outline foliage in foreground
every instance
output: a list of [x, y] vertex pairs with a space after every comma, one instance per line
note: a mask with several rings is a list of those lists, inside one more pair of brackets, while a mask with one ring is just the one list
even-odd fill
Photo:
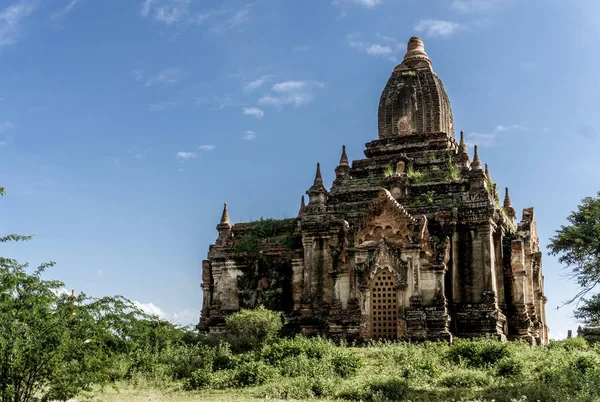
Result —
[[551, 255], [558, 255], [560, 264], [565, 264], [570, 277], [574, 279], [580, 287], [580, 292], [571, 299], [568, 303], [578, 300], [592, 291], [597, 291], [588, 299], [583, 299], [581, 304], [575, 311], [575, 317], [589, 324], [600, 325], [600, 295], [597, 290], [597, 286], [600, 282], [600, 191], [596, 197], [585, 197], [577, 208], [567, 218], [569, 224], [562, 226], [550, 240], [549, 248]]

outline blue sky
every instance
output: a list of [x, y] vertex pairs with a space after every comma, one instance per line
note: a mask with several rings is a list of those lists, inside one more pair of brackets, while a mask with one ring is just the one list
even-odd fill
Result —
[[[121, 294], [179, 323], [197, 323], [201, 306], [201, 262], [217, 235], [215, 228], [226, 200], [233, 221], [296, 215], [301, 195], [312, 183], [316, 161], [321, 162], [324, 179], [330, 184], [344, 143], [352, 160], [362, 158], [364, 143], [377, 137], [377, 106], [382, 89], [411, 36], [420, 35], [450, 98], [457, 130], [464, 130], [469, 144], [480, 144], [480, 154], [500, 188], [508, 185], [520, 219], [522, 208], [534, 205], [542, 247], [583, 197], [600, 191], [599, 137], [597, 127], [600, 91], [598, 1], [503, 0], [301, 0], [211, 1], [189, 0], [0, 0], [0, 184], [8, 189], [0, 208], [1, 233], [37, 234], [35, 240], [26, 244], [3, 245], [2, 253], [35, 264], [51, 259], [58, 263], [50, 275], [65, 281], [67, 287], [95, 295]], [[548, 318], [552, 337], [564, 337], [568, 328], [576, 330], [570, 307], [556, 308], [576, 291], [555, 259], [545, 255], [543, 264], [548, 302]]]

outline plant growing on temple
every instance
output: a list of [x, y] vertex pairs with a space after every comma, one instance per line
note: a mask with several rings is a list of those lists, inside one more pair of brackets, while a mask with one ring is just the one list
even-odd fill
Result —
[[281, 329], [284, 323], [282, 319], [281, 313], [269, 310], [262, 306], [252, 310], [248, 309], [242, 309], [238, 312], [231, 315], [226, 318], [226, 327], [229, 332], [237, 336], [245, 336], [250, 338], [255, 347], [261, 347], [267, 341], [275, 338]]
[[580, 291], [571, 299], [567, 303], [579, 300], [583, 303], [575, 312], [577, 317], [588, 322], [600, 323], [600, 301], [598, 293], [589, 299], [581, 299], [595, 289], [600, 282], [600, 191], [596, 197], [585, 197], [577, 208], [567, 217], [568, 225], [563, 225], [550, 240], [548, 247], [551, 255], [558, 255], [560, 263], [565, 265], [569, 275], [580, 287]]
[[424, 172], [419, 171], [415, 171], [412, 167], [409, 167], [407, 171], [407, 175], [410, 181], [416, 184], [422, 183], [426, 181], [428, 177], [426, 173]]
[[384, 177], [387, 177], [385, 178], [392, 176], [396, 173], [396, 170], [393, 165], [389, 164], [391, 165], [387, 165], [384, 171]]
[[448, 161], [448, 171], [447, 178], [450, 180], [461, 180], [462, 177], [458, 166], [455, 162], [454, 164], [451, 157]]
[[[41, 265], [31, 273], [27, 272], [28, 266], [10, 258], [0, 257], [0, 397], [1, 401], [22, 402], [59, 399], [65, 400], [94, 385], [104, 385], [110, 382], [110, 370], [119, 354], [128, 352], [131, 345], [124, 334], [130, 333], [139, 311], [127, 300], [121, 297], [92, 298], [82, 294], [69, 296], [64, 290], [64, 284], [59, 281], [42, 279], [44, 272], [55, 264], [50, 262]], [[0, 238], [1, 243], [30, 240], [31, 236], [10, 234]], [[4, 195], [4, 189], [0, 187], [0, 195]]]

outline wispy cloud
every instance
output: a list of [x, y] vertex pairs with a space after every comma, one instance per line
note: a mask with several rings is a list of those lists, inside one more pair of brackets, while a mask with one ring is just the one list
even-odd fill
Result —
[[253, 116], [259, 119], [263, 118], [265, 114], [263, 110], [256, 107], [244, 107], [242, 110], [243, 114], [246, 115]]
[[314, 98], [314, 90], [317, 89], [324, 88], [326, 84], [316, 81], [285, 81], [273, 85], [271, 89], [273, 93], [268, 93], [259, 99], [259, 103], [264, 104], [272, 105], [277, 107], [281, 107], [287, 104], [291, 104], [297, 107], [311, 102]]
[[312, 47], [308, 44], [300, 44], [302, 45], [297, 45], [293, 47], [293, 50], [296, 52], [305, 52], [310, 50], [311, 48]]
[[529, 71], [535, 70], [536, 66], [534, 63], [525, 61], [520, 63], [520, 67], [522, 70]]
[[175, 108], [177, 104], [174, 102], [159, 102], [161, 103], [150, 104], [148, 108], [148, 111], [153, 112], [159, 112], [168, 109]]
[[97, 274], [98, 276], [102, 276], [104, 273], [105, 272], [101, 269], [99, 269], [98, 271], [97, 269]]
[[342, 7], [346, 5], [352, 4], [366, 7], [367, 8], [372, 8], [383, 3], [383, 0], [332, 0], [332, 4], [338, 7]]
[[242, 139], [247, 140], [253, 140], [257, 138], [257, 134], [253, 131], [249, 130], [247, 131], [246, 131], [242, 137]]
[[427, 19], [423, 19], [416, 24], [414, 28], [416, 32], [423, 32], [426, 36], [431, 37], [448, 37], [457, 32], [461, 28], [460, 24], [451, 21], [441, 20]]
[[198, 156], [196, 153], [192, 152], [181, 151], [176, 153], [176, 158], [183, 162], [199, 157]]
[[0, 121], [0, 133], [3, 133], [8, 131], [14, 128], [14, 125], [9, 121]]
[[204, 151], [211, 151], [215, 149], [217, 147], [213, 145], [202, 145], [198, 147], [199, 150]]
[[239, 28], [251, 20], [250, 10], [247, 8], [237, 11], [223, 22], [215, 26], [213, 30], [218, 33], [224, 33]]
[[394, 45], [390, 42], [395, 42], [394, 38], [389, 37], [378, 34], [375, 36], [384, 43], [383, 44], [361, 40], [361, 36], [360, 33], [353, 33], [346, 36], [349, 46], [367, 54], [373, 56], [382, 57], [393, 62], [397, 62], [397, 58], [393, 55], [395, 52]]
[[154, 76], [150, 78], [145, 82], [145, 86], [148, 87], [156, 85], [163, 86], [173, 85], [177, 83], [183, 79], [183, 73], [181, 69], [177, 67], [171, 67], [163, 70]]
[[259, 78], [255, 80], [251, 81], [247, 83], [243, 86], [243, 90], [246, 92], [250, 92], [255, 90], [259, 88], [265, 84], [270, 78], [271, 80], [271, 75], [264, 75]]
[[164, 1], [156, 0], [145, 0], [142, 6], [140, 13], [143, 17], [151, 17], [155, 20], [169, 25], [182, 21], [188, 18], [189, 14], [189, 6], [192, 0], [168, 0]]
[[35, 8], [33, 1], [23, 0], [0, 11], [0, 46], [10, 45], [16, 43], [21, 33], [21, 25], [24, 19], [34, 12]]
[[53, 19], [57, 19], [62, 17], [72, 10], [71, 9], [80, 1], [78, 0], [70, 0], [68, 4], [63, 8], [62, 9], [51, 14], [50, 18]]
[[466, 13], [483, 12], [491, 11], [513, 0], [454, 0], [451, 5], [452, 8], [458, 11]]
[[508, 125], [498, 124], [491, 130], [487, 132], [475, 132], [467, 134], [467, 138], [466, 141], [470, 146], [474, 145], [478, 145], [485, 148], [493, 146], [496, 142], [497, 138], [500, 133], [506, 133], [524, 130], [526, 128], [522, 125], [518, 124], [510, 124]]

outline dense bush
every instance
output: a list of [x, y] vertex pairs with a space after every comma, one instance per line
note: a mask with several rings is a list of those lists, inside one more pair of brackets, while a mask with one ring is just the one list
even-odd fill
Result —
[[261, 306], [253, 310], [243, 309], [227, 317], [226, 322], [227, 329], [231, 334], [245, 337], [251, 340], [254, 346], [258, 347], [262, 345], [267, 341], [274, 338], [283, 326], [283, 322], [281, 313], [268, 310]]
[[447, 354], [448, 359], [455, 363], [459, 363], [463, 361], [467, 364], [472, 367], [482, 368], [488, 366], [493, 365], [503, 359], [511, 356], [511, 352], [509, 348], [509, 344], [495, 339], [487, 338], [479, 340], [474, 340], [458, 339], [450, 349]]

